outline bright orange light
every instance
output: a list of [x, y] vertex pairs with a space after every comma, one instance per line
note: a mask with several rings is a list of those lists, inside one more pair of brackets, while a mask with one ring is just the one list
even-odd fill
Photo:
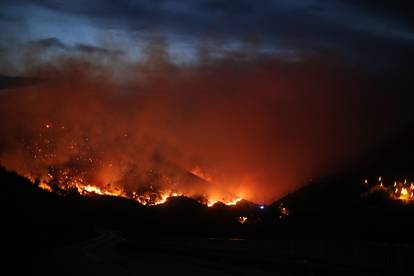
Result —
[[191, 173], [208, 182], [212, 182], [213, 181], [212, 177], [208, 174], [200, 167], [199, 166], [195, 166], [191, 171]]
[[235, 205], [243, 199], [240, 197], [237, 198], [228, 202], [223, 202], [227, 205]]
[[[77, 176], [71, 176], [68, 171], [63, 170], [55, 177], [49, 173], [42, 181], [38, 182], [35, 177], [27, 176], [30, 181], [34, 183], [38, 183], [39, 187], [50, 192], [62, 193], [64, 191], [75, 191], [81, 195], [88, 196], [93, 194], [128, 198], [134, 200], [143, 205], [150, 206], [164, 204], [169, 198], [173, 197], [184, 196], [195, 199], [201, 203], [210, 207], [220, 201], [227, 205], [235, 205], [242, 200], [242, 197], [226, 198], [219, 200], [220, 196], [216, 196], [204, 195], [200, 197], [196, 194], [186, 194], [179, 191], [165, 190], [153, 190], [152, 188], [145, 192], [135, 192], [129, 193], [122, 189], [111, 185], [99, 185], [89, 184], [83, 177]], [[101, 176], [106, 176], [106, 180], [110, 179], [110, 174]], [[55, 186], [59, 189], [51, 188]]]
[[210, 200], [212, 199], [208, 200], [207, 206], [210, 207], [211, 207], [219, 201], [215, 200]]
[[52, 192], [52, 188], [46, 183], [44, 182], [40, 182], [39, 185], [40, 188], [47, 191]]
[[372, 192], [376, 190], [380, 190], [386, 193], [387, 194], [389, 198], [402, 201], [405, 203], [414, 202], [414, 183], [410, 182], [406, 179], [405, 179], [401, 181], [394, 181], [392, 185], [388, 185], [382, 182], [382, 178], [380, 176], [378, 179], [379, 182], [371, 187], [370, 190]]

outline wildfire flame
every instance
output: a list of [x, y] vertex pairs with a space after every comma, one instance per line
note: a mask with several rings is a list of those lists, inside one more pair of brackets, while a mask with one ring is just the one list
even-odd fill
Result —
[[414, 182], [411, 182], [406, 179], [402, 180], [397, 180], [392, 182], [392, 185], [384, 183], [382, 177], [378, 177], [376, 182], [375, 180], [371, 186], [367, 178], [364, 182], [364, 186], [365, 185], [369, 186], [369, 190], [371, 193], [375, 191], [381, 191], [386, 193], [390, 199], [395, 200], [401, 201], [405, 203], [410, 203], [414, 202]]
[[278, 205], [279, 215], [279, 219], [283, 219], [289, 216], [291, 212], [283, 203], [280, 203], [279, 207]]
[[208, 200], [207, 206], [210, 207], [211, 207], [219, 201], [215, 200]]
[[237, 197], [237, 198], [226, 203], [224, 204], [229, 205], [235, 205], [243, 199], [241, 197]]
[[49, 174], [47, 179], [40, 181], [31, 176], [26, 176], [30, 181], [37, 184], [39, 188], [49, 192], [56, 192], [56, 186], [62, 191], [74, 191], [81, 195], [86, 196], [95, 194], [96, 195], [101, 195], [118, 197], [122, 197], [135, 200], [140, 204], [147, 206], [153, 206], [163, 204], [170, 198], [175, 197], [184, 196], [196, 199], [199, 202], [209, 207], [211, 207], [218, 202], [221, 202], [228, 206], [235, 205], [243, 199], [240, 197], [236, 197], [228, 199], [223, 198], [222, 200], [213, 199], [205, 196], [201, 199], [179, 192], [166, 190], [160, 191], [148, 191], [140, 193], [136, 192], [128, 193], [121, 188], [113, 187], [109, 185], [105, 188], [96, 185], [88, 184], [83, 184], [84, 180], [81, 178], [75, 179], [71, 179], [66, 175], [62, 178], [67, 182], [56, 182], [52, 175]]
[[168, 199], [169, 198], [173, 197], [184, 196], [183, 194], [174, 192], [169, 192], [163, 191], [165, 192], [157, 193], [153, 192], [151, 193], [147, 193], [139, 194], [135, 192], [133, 193], [132, 198], [137, 201], [141, 204], [150, 206], [164, 204]]
[[213, 181], [212, 177], [205, 172], [201, 167], [197, 166], [191, 170], [191, 173], [208, 182], [212, 182]]
[[46, 183], [44, 182], [40, 182], [39, 185], [40, 188], [47, 191], [51, 192], [53, 191], [51, 187]]

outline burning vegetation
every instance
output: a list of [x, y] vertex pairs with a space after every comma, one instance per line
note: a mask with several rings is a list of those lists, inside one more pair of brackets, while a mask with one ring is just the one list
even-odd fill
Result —
[[278, 207], [279, 213], [279, 219], [284, 219], [288, 217], [290, 215], [291, 211], [286, 207], [284, 203], [280, 203]]
[[49, 192], [55, 192], [63, 195], [68, 192], [75, 192], [83, 196], [94, 195], [100, 195], [129, 198], [136, 201], [140, 204], [147, 206], [159, 205], [165, 203], [169, 198], [183, 196], [190, 197], [196, 200], [200, 203], [210, 207], [219, 202], [229, 206], [235, 205], [243, 199], [241, 197], [213, 198], [206, 195], [185, 194], [177, 191], [156, 189], [152, 186], [146, 187], [140, 187], [140, 189], [132, 192], [128, 192], [122, 189], [122, 187], [115, 187], [110, 184], [108, 184], [104, 187], [99, 186], [86, 183], [84, 178], [80, 177], [71, 176], [65, 169], [58, 174], [56, 170], [52, 173], [48, 173], [46, 178], [41, 179], [30, 176], [26, 176], [30, 181], [39, 187]]
[[394, 200], [400, 201], [404, 203], [414, 203], [414, 182], [406, 179], [390, 181], [385, 180], [383, 177], [380, 176], [372, 180], [366, 179], [363, 181], [363, 185], [368, 188], [369, 194], [375, 193], [377, 192], [386, 194], [389, 199]]

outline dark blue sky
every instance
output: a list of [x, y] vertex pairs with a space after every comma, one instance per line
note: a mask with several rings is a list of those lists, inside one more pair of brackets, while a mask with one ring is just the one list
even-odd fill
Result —
[[414, 28], [411, 1], [301, 0], [264, 0], [260, 1], [238, 0], [197, 0], [121, 1], [99, 0], [85, 1], [81, 0], [61, 1], [41, 0], [37, 1], [21, 0], [2, 0], [0, 6], [0, 27], [2, 39], [0, 40], [1, 70], [5, 71], [19, 63], [19, 57], [26, 48], [34, 45], [59, 53], [88, 53], [92, 52], [100, 54], [115, 53], [129, 60], [139, 59], [147, 42], [162, 38], [166, 43], [171, 58], [178, 63], [197, 62], [197, 53], [200, 46], [207, 48], [213, 56], [234, 51], [251, 51], [276, 56], [283, 59], [296, 60], [310, 55], [335, 56], [352, 63], [373, 69], [383, 66], [395, 68], [406, 66], [404, 59], [411, 54], [414, 43]]

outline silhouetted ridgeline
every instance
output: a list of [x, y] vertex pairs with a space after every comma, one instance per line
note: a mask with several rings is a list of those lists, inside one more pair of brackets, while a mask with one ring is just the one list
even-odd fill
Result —
[[[414, 214], [412, 205], [405, 205], [377, 196], [367, 198], [361, 197], [359, 184], [355, 179], [343, 177], [310, 185], [269, 206], [262, 207], [247, 201], [242, 201], [235, 206], [228, 206], [218, 203], [209, 208], [192, 199], [184, 197], [171, 198], [164, 204], [148, 208], [128, 199], [104, 196], [81, 196], [75, 193], [60, 195], [44, 191], [18, 175], [1, 169], [0, 171], [3, 223], [10, 241], [27, 246], [46, 247], [68, 243], [92, 237], [97, 226], [101, 226], [122, 231], [126, 236], [136, 239], [145, 239], [153, 237], [203, 237], [226, 238], [271, 239], [294, 239], [298, 238], [323, 239], [350, 239], [404, 241], [411, 240], [410, 232], [414, 229], [410, 218]], [[281, 214], [282, 205], [288, 209], [288, 215]], [[240, 223], [240, 217], [247, 217], [245, 223]]]

